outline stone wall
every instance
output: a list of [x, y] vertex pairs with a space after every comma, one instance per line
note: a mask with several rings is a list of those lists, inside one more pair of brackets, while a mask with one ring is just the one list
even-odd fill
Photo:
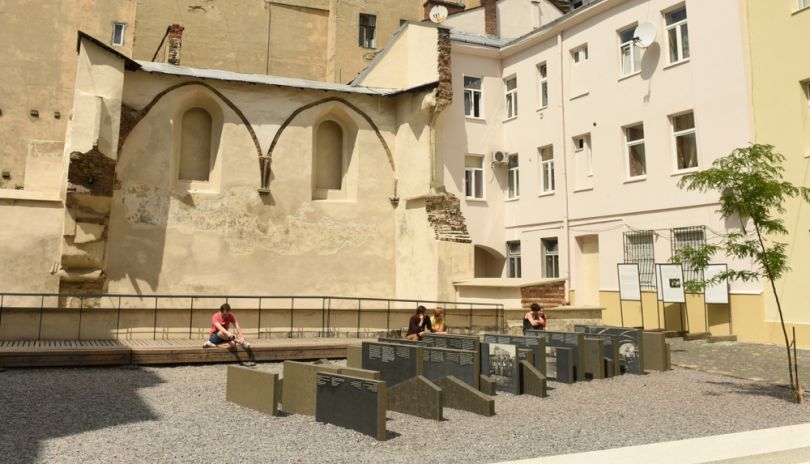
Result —
[[521, 301], [522, 307], [528, 309], [533, 303], [537, 303], [546, 308], [551, 308], [565, 305], [567, 302], [565, 295], [565, 280], [557, 280], [533, 286], [521, 287]]

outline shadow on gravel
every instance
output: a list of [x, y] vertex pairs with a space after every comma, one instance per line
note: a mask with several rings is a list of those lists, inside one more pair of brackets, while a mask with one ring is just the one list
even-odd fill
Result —
[[[706, 381], [705, 383], [718, 386], [726, 387], [732, 390], [730, 393], [748, 395], [772, 397], [782, 400], [789, 400], [790, 396], [789, 390], [783, 386], [766, 383], [743, 383], [716, 381]], [[711, 396], [720, 396], [729, 393], [714, 392], [707, 392], [706, 395]]]
[[[153, 372], [140, 369], [102, 368], [74, 368], [70, 369], [10, 369], [0, 374], [0, 408], [3, 425], [0, 429], [0, 461], [6, 464], [37, 462], [39, 451], [45, 441], [54, 438], [82, 433], [128, 423], [156, 420], [157, 416], [139, 397], [137, 390], [154, 386], [165, 382]], [[81, 461], [83, 456], [63, 456], [66, 461]]]

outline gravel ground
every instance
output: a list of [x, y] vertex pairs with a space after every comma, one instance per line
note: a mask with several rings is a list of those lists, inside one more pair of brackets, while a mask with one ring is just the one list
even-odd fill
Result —
[[[273, 417], [225, 403], [225, 365], [146, 368], [11, 369], [0, 373], [0, 454], [4, 463], [54, 462], [322, 462], [451, 462], [482, 463], [635, 445], [810, 422], [810, 405], [798, 406], [784, 401], [784, 388], [683, 369], [643, 376], [626, 375], [614, 379], [569, 385], [554, 384], [547, 399], [501, 394], [496, 399], [496, 417], [487, 418], [445, 408], [445, 421], [438, 423], [392, 412], [388, 413], [389, 440], [381, 442], [352, 431], [315, 422], [313, 417], [290, 415]], [[279, 373], [281, 365], [277, 363], [259, 364], [258, 369]]]

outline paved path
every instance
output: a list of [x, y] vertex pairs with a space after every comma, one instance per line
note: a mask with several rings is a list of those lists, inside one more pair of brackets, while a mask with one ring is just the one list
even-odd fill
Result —
[[[671, 346], [671, 355], [673, 364], [712, 373], [717, 373], [752, 380], [785, 385], [789, 384], [785, 346], [734, 342], [708, 343], [702, 340], [690, 341], [684, 341], [680, 338], [667, 339]], [[798, 349], [799, 377], [805, 391], [810, 391], [810, 350]]]

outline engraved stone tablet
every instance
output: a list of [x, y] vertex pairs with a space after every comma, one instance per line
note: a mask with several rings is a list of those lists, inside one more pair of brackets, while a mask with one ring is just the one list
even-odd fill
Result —
[[379, 440], [385, 440], [386, 436], [385, 422], [387, 406], [386, 386], [385, 382], [356, 378], [337, 374], [323, 373], [316, 373], [316, 421], [331, 424], [350, 429], [372, 436]]

